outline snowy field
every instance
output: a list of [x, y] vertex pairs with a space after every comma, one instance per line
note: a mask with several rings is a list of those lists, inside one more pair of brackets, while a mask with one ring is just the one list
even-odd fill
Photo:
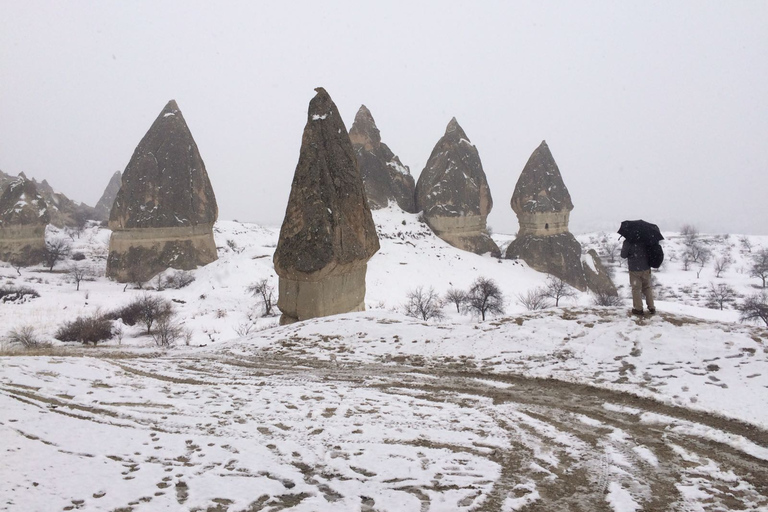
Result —
[[[30, 325], [50, 346], [32, 354], [5, 343], [0, 364], [0, 481], [0, 510], [410, 511], [499, 510], [768, 510], [768, 329], [740, 323], [731, 302], [723, 310], [707, 307], [711, 287], [726, 283], [740, 297], [759, 291], [760, 280], [748, 275], [752, 255], [768, 244], [768, 237], [699, 236], [714, 256], [706, 266], [682, 270], [683, 237], [665, 231], [667, 260], [656, 276], [659, 314], [649, 318], [629, 317], [628, 307], [597, 307], [587, 292], [542, 311], [527, 311], [517, 297], [546, 283], [546, 277], [521, 263], [461, 252], [439, 240], [413, 215], [387, 210], [374, 212], [382, 249], [369, 261], [365, 312], [328, 317], [280, 327], [276, 316], [264, 317], [247, 287], [264, 278], [277, 287], [271, 261], [279, 230], [231, 221], [218, 222], [215, 231], [220, 260], [193, 272], [195, 281], [182, 289], [138, 290], [103, 278], [109, 231], [93, 226], [71, 242], [93, 275], [76, 290], [66, 261], [48, 269], [0, 267], [2, 285], [33, 287], [41, 296], [22, 302], [0, 304], [0, 335]], [[61, 324], [76, 317], [114, 310], [144, 293], [169, 299], [190, 336], [172, 348], [159, 348], [140, 326], [123, 326], [123, 335], [92, 348], [57, 341], [52, 337]], [[494, 278], [506, 297], [506, 314], [483, 321], [444, 305], [444, 320], [421, 321], [402, 314], [407, 294], [420, 285], [442, 295], [450, 288], [466, 289], [480, 276]], [[583, 246], [607, 254], [616, 234], [578, 235]], [[626, 299], [628, 278], [615, 255], [615, 281]], [[727, 254], [730, 262], [717, 278], [713, 260]], [[500, 246], [513, 237], [495, 235]], [[50, 237], [67, 237], [53, 228]]]

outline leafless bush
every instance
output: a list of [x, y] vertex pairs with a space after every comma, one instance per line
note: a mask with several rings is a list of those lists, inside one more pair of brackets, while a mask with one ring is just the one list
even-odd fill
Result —
[[755, 277], [761, 279], [762, 283], [762, 288], [766, 288], [766, 282], [768, 279], [768, 249], [762, 248], [753, 256], [753, 263], [749, 269], [749, 273], [750, 277]]
[[489, 278], [479, 277], [473, 283], [467, 295], [467, 308], [471, 311], [480, 315], [483, 322], [487, 315], [501, 315], [505, 312], [503, 294], [495, 281]]
[[66, 258], [69, 254], [71, 250], [71, 244], [65, 240], [60, 238], [49, 240], [47, 240], [45, 249], [43, 251], [43, 259], [51, 272], [56, 263]]
[[768, 327], [768, 296], [764, 293], [752, 295], [748, 297], [740, 304], [735, 307], [740, 313], [740, 321], [745, 322], [754, 322], [763, 321]]
[[180, 270], [165, 275], [161, 274], [158, 274], [155, 287], [157, 291], [162, 291], [166, 289], [180, 289], [185, 287], [195, 281], [194, 275], [190, 272]]
[[135, 298], [129, 303], [114, 311], [105, 314], [104, 317], [112, 320], [121, 319], [125, 324], [130, 326], [140, 323], [144, 325], [146, 330], [146, 334], [151, 334], [152, 326], [159, 319], [171, 316], [173, 312], [172, 304], [167, 300], [161, 297], [156, 297], [145, 293], [145, 294]]
[[456, 307], [457, 313], [461, 313], [463, 307], [465, 307], [467, 300], [467, 292], [465, 291], [453, 288], [451, 288], [446, 292], [445, 299], [446, 303], [453, 303]]
[[111, 320], [103, 316], [96, 315], [85, 317], [79, 317], [70, 322], [67, 322], [58, 329], [54, 337], [61, 341], [76, 341], [84, 344], [93, 343], [94, 346], [99, 342], [112, 338], [113, 333]]
[[731, 263], [731, 259], [729, 255], [725, 254], [714, 258], [714, 266], [715, 274], [716, 278], [720, 278], [722, 273], [727, 270]]
[[552, 306], [551, 305], [543, 287], [538, 287], [529, 290], [526, 292], [518, 294], [517, 297], [518, 302], [530, 311], [535, 311], [545, 309]]
[[247, 287], [247, 291], [256, 297], [262, 305], [264, 310], [264, 316], [268, 316], [271, 315], [275, 306], [274, 292], [275, 292], [274, 286], [269, 283], [268, 279], [265, 278]]
[[718, 309], [723, 310], [725, 305], [735, 300], [736, 296], [735, 290], [729, 285], [722, 283], [716, 285], [711, 282], [707, 295], [708, 303], [707, 301], [707, 306], [713, 309]]
[[576, 292], [573, 288], [560, 278], [555, 276], [549, 275], [546, 282], [545, 287], [541, 290], [545, 297], [555, 300], [555, 307], [558, 307], [560, 299], [573, 298], [577, 296]]
[[605, 306], [614, 307], [623, 306], [623, 301], [618, 295], [614, 295], [609, 292], [605, 290], [597, 290], [592, 293], [592, 303], [597, 306]]
[[686, 224], [681, 227], [680, 234], [683, 238], [684, 243], [686, 246], [690, 246], [697, 242], [699, 235], [698, 229], [694, 225]]
[[74, 263], [68, 266], [67, 272], [70, 278], [76, 285], [76, 290], [79, 291], [80, 283], [88, 277], [92, 275], [92, 269], [87, 265], [79, 263]]
[[742, 248], [747, 251], [751, 253], [752, 248], [752, 244], [748, 236], [741, 236], [739, 240], [740, 243]]
[[420, 286], [408, 293], [406, 297], [407, 301], [403, 307], [406, 315], [416, 318], [420, 318], [425, 321], [429, 320], [433, 318], [437, 320], [445, 318], [441, 310], [442, 302], [432, 286], [426, 291]]
[[27, 349], [38, 348], [47, 345], [40, 339], [35, 331], [35, 327], [31, 325], [25, 325], [20, 327], [12, 329], [7, 333], [6, 337], [9, 343], [20, 345]]
[[181, 339], [191, 337], [191, 334], [185, 329], [183, 325], [170, 315], [166, 315], [158, 318], [152, 336], [157, 346], [166, 348], [174, 346]]

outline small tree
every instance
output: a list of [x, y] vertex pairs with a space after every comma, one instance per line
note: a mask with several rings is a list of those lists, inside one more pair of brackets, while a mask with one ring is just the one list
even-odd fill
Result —
[[560, 299], [573, 298], [577, 295], [573, 288], [560, 278], [555, 276], [549, 275], [546, 282], [545, 286], [542, 291], [545, 297], [555, 300], [555, 307], [558, 307]]
[[75, 263], [68, 266], [68, 273], [73, 282], [76, 284], [76, 290], [79, 291], [80, 283], [88, 277], [92, 275], [92, 269], [86, 265], [82, 264]]
[[20, 259], [11, 259], [10, 263], [9, 261], [11, 267], [16, 271], [19, 276], [21, 276], [21, 268], [25, 267], [26, 266], [24, 262]]
[[264, 310], [264, 316], [268, 316], [271, 315], [275, 305], [274, 296], [274, 288], [266, 278], [265, 278], [247, 287], [247, 291], [256, 297], [262, 303]]
[[745, 322], [753, 322], [763, 321], [768, 327], [768, 298], [765, 293], [760, 294], [756, 294], [746, 298], [742, 303], [736, 306], [736, 308], [740, 313], [740, 321]]
[[154, 297], [146, 293], [138, 299], [136, 305], [138, 314], [139, 322], [143, 324], [146, 328], [146, 334], [151, 334], [152, 330], [152, 325], [156, 322], [165, 318], [172, 316], [173, 310], [171, 303], [165, 299], [158, 297]]
[[714, 283], [710, 283], [710, 287], [707, 294], [708, 302], [707, 304], [709, 308], [723, 310], [725, 305], [733, 301], [736, 296], [735, 290], [730, 286], [723, 283], [716, 285]]
[[727, 270], [731, 263], [731, 259], [729, 255], [725, 254], [714, 258], [714, 267], [716, 278], [720, 278], [722, 273]]
[[467, 299], [467, 292], [465, 291], [454, 288], [451, 288], [446, 292], [445, 299], [446, 302], [453, 303], [456, 307], [457, 313], [461, 313], [462, 308], [465, 306]]
[[711, 256], [711, 252], [706, 249], [702, 249], [704, 250], [699, 251], [697, 256], [698, 262], [697, 279], [700, 277], [700, 273], [709, 261]]
[[751, 253], [752, 248], [752, 244], [748, 236], [744, 236], [740, 237], [739, 241], [743, 249]]
[[499, 315], [504, 314], [504, 298], [502, 293], [496, 282], [489, 278], [479, 277], [473, 283], [468, 293], [467, 300], [467, 305], [468, 309], [480, 315], [483, 321], [485, 320], [487, 315]]
[[517, 295], [518, 302], [530, 311], [534, 311], [548, 308], [552, 305], [547, 299], [545, 289], [541, 287], [538, 287]]
[[680, 233], [686, 246], [690, 246], [696, 243], [699, 235], [698, 229], [694, 225], [686, 224], [681, 227]]
[[618, 241], [608, 240], [607, 238], [603, 240], [601, 247], [603, 253], [608, 259], [609, 263], [615, 263], [616, 257], [619, 253], [620, 247], [621, 247]]
[[750, 269], [750, 276], [759, 278], [762, 282], [762, 288], [766, 288], [766, 280], [768, 280], [768, 249], [764, 248], [758, 251], [753, 258], [753, 263]]
[[166, 348], [174, 346], [179, 339], [185, 336], [187, 330], [169, 314], [158, 319], [156, 325], [155, 329], [152, 333], [152, 336], [157, 346]]
[[71, 244], [65, 240], [60, 238], [49, 240], [46, 241], [46, 247], [43, 251], [43, 259], [51, 272], [56, 263], [66, 258], [69, 254], [71, 250]]
[[437, 320], [445, 318], [441, 310], [442, 303], [438, 295], [432, 287], [425, 291], [423, 287], [419, 286], [414, 290], [410, 291], [406, 296], [407, 300], [403, 307], [406, 315], [416, 318], [420, 318], [425, 321], [429, 320], [433, 318]]

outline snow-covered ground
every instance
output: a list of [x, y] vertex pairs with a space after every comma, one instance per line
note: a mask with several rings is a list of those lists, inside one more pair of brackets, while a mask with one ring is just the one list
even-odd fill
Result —
[[[722, 310], [707, 307], [710, 286], [725, 283], [741, 296], [757, 292], [761, 281], [747, 274], [752, 254], [768, 244], [768, 237], [699, 236], [717, 257], [727, 253], [732, 263], [716, 278], [714, 264], [682, 270], [683, 238], [665, 231], [666, 264], [656, 274], [659, 314], [650, 318], [629, 317], [627, 308], [596, 307], [587, 292], [542, 311], [528, 312], [516, 297], [545, 283], [546, 277], [521, 263], [462, 252], [437, 239], [415, 216], [392, 209], [374, 212], [382, 248], [368, 263], [366, 312], [327, 317], [280, 327], [276, 316], [259, 317], [260, 306], [246, 288], [261, 278], [278, 285], [271, 261], [279, 229], [222, 220], [214, 228], [220, 260], [192, 272], [196, 281], [181, 289], [139, 290], [103, 278], [109, 231], [93, 226], [73, 241], [73, 252], [81, 252], [94, 277], [76, 287], [65, 270], [73, 261], [48, 269], [0, 267], [1, 285], [33, 287], [41, 296], [21, 303], [0, 303], [0, 334], [29, 325], [52, 346], [32, 356], [6, 344], [0, 363], [0, 481], [0, 510], [570, 510], [768, 510], [768, 329], [740, 323], [731, 303]], [[52, 339], [59, 325], [76, 317], [112, 310], [145, 293], [168, 298], [191, 337], [170, 350], [158, 348], [139, 326], [123, 326], [124, 336], [86, 349]], [[419, 286], [444, 294], [450, 288], [466, 289], [480, 276], [494, 278], [506, 297], [506, 314], [482, 322], [445, 304], [443, 320], [420, 321], [402, 314], [407, 294]], [[583, 246], [605, 253], [618, 235], [600, 233], [577, 236]], [[615, 281], [626, 298], [628, 278], [615, 253]], [[512, 237], [495, 235], [500, 246]], [[67, 236], [53, 229], [48, 236]]]

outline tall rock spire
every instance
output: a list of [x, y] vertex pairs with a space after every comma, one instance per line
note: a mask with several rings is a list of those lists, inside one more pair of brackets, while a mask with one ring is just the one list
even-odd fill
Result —
[[368, 259], [379, 249], [379, 243], [372, 217], [366, 202], [363, 184], [350, 138], [336, 106], [324, 88], [317, 88], [315, 97], [310, 101], [299, 157], [277, 247], [273, 259], [275, 270], [280, 278], [278, 306], [283, 314], [282, 323], [364, 309], [365, 277]]
[[415, 184], [409, 170], [381, 139], [380, 133], [370, 112], [366, 106], [362, 105], [358, 111], [353, 124], [349, 132], [349, 136], [355, 151], [365, 189], [368, 204], [371, 209], [378, 209], [387, 207], [391, 201], [395, 201], [402, 210], [415, 214], [414, 194]]
[[462, 249], [481, 254], [490, 252], [493, 256], [500, 256], [500, 251], [488, 234], [486, 226], [487, 217], [493, 206], [493, 201], [477, 148], [471, 142], [455, 118], [448, 123], [444, 136], [436, 144], [424, 169], [420, 174], [416, 187], [416, 209], [424, 212], [426, 221], [436, 234], [450, 244]]
[[176, 102], [170, 100], [139, 143], [122, 175], [121, 185], [110, 211], [109, 226], [113, 231], [110, 241], [110, 252], [107, 263], [107, 275], [122, 281], [147, 279], [167, 268], [191, 269], [214, 261], [217, 257], [212, 228], [218, 214], [215, 196], [204, 164], [192, 135]]

